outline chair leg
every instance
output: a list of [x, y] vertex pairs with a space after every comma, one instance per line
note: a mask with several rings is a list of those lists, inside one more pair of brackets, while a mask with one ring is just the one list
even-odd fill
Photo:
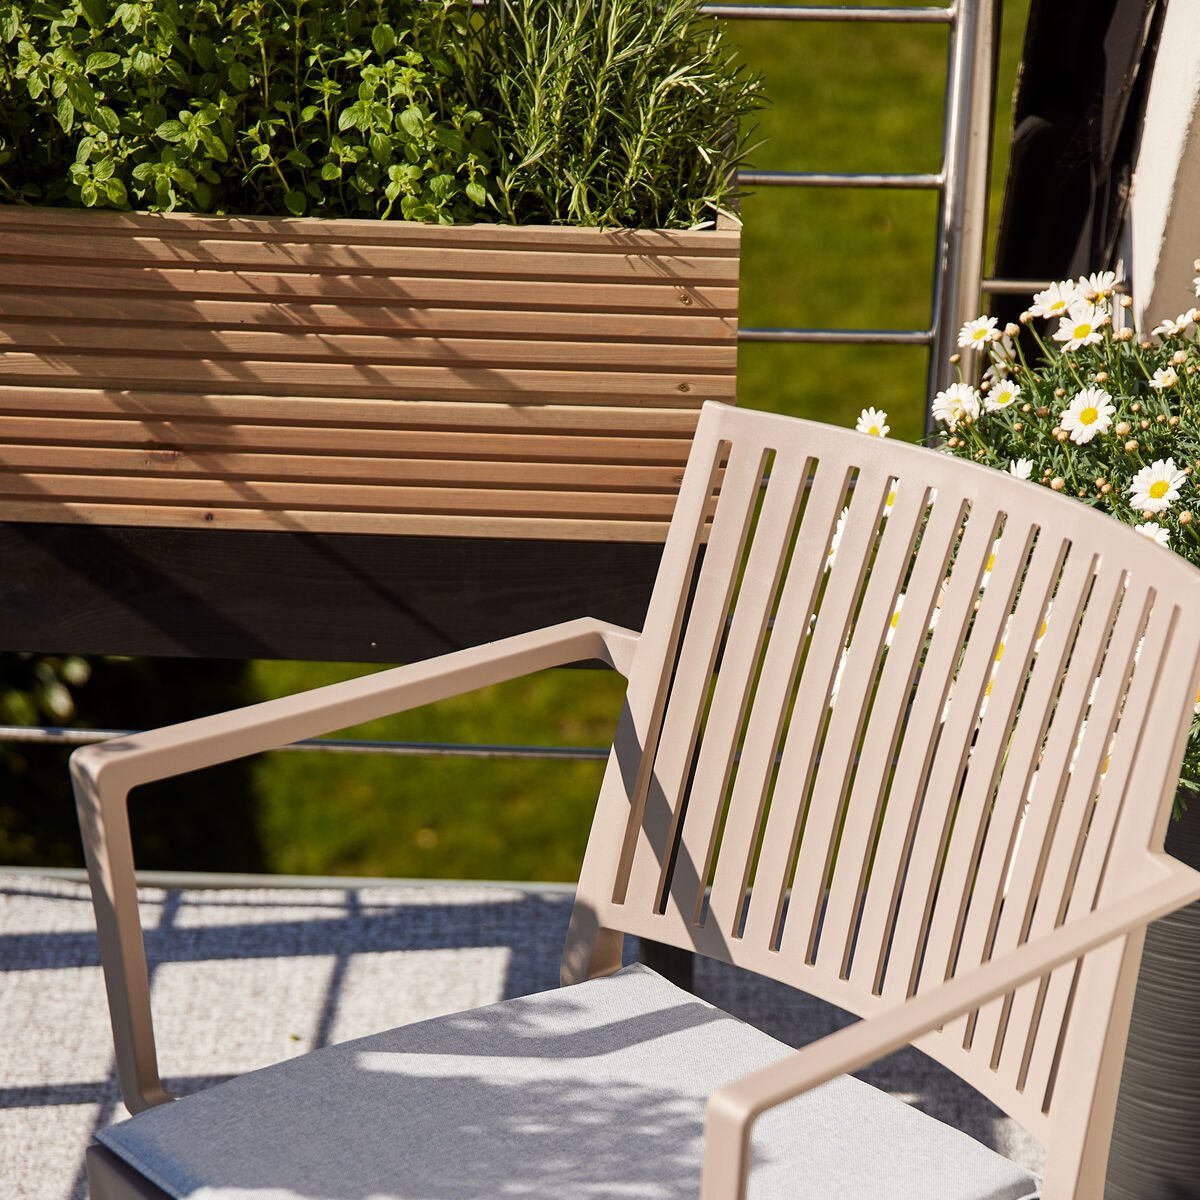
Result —
[[116, 1155], [97, 1143], [92, 1143], [88, 1148], [85, 1156], [90, 1200], [170, 1200], [169, 1195], [132, 1168]]
[[678, 987], [690, 992], [694, 990], [694, 955], [692, 951], [643, 938], [639, 939], [638, 960]]

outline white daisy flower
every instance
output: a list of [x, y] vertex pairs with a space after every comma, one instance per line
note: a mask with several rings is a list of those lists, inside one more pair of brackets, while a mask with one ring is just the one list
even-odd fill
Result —
[[1165, 319], [1151, 331], [1155, 334], [1162, 336], [1173, 336], [1183, 334], [1195, 318], [1196, 309], [1191, 309], [1186, 312], [1179, 314], [1174, 320]]
[[1073, 304], [1068, 311], [1068, 315], [1061, 320], [1058, 331], [1053, 334], [1053, 339], [1065, 343], [1062, 348], [1065, 352], [1102, 341], [1101, 328], [1109, 322], [1109, 316], [1104, 309], [1088, 302], [1084, 301]]
[[1007, 407], [1016, 401], [1021, 395], [1021, 389], [1016, 383], [1010, 380], [1001, 380], [989, 389], [984, 399], [985, 409], [990, 412], [999, 410]]
[[890, 432], [890, 426], [886, 425], [887, 415], [885, 411], [872, 408], [863, 408], [855, 428], [859, 432], [881, 437], [885, 437]]
[[1156, 369], [1151, 379], [1149, 386], [1159, 390], [1176, 386], [1178, 382], [1178, 375], [1172, 367]]
[[1168, 547], [1169, 543], [1169, 531], [1163, 528], [1155, 522], [1144, 522], [1134, 526], [1135, 531], [1156, 542], [1159, 546]]
[[1060, 416], [1060, 426], [1069, 433], [1072, 442], [1079, 445], [1088, 443], [1098, 434], [1106, 432], [1110, 428], [1115, 407], [1110, 394], [1100, 388], [1088, 387], [1079, 392]]
[[885, 501], [881, 516], [883, 518], [889, 517], [895, 502], [897, 494], [897, 488], [894, 483], [889, 490], [888, 494]]
[[885, 646], [890, 646], [892, 642], [904, 604], [905, 598], [905, 594], [901, 593], [897, 595], [893, 612], [885, 636]]
[[1200, 276], [1198, 276], [1193, 279], [1193, 284], [1196, 296], [1200, 297]]
[[1069, 280], [1050, 284], [1049, 288], [1036, 294], [1028, 311], [1035, 317], [1050, 318], [1065, 316], [1072, 304], [1083, 298], [1078, 284]]
[[1024, 480], [1030, 480], [1033, 467], [1033, 461], [1026, 458], [1019, 459], [1010, 461], [1008, 470], [1010, 475], [1016, 478]]
[[1187, 478], [1184, 472], [1177, 470], [1172, 457], [1165, 460], [1157, 460], [1150, 466], [1142, 468], [1134, 478], [1129, 488], [1130, 504], [1137, 511], [1159, 512], [1168, 508], [1179, 496], [1179, 488]]
[[955, 429], [959, 421], [967, 416], [977, 418], [980, 411], [980, 397], [974, 388], [965, 383], [955, 383], [935, 396], [932, 408], [932, 414], [935, 419], [945, 422], [951, 431]]
[[996, 329], [997, 318], [984, 315], [963, 325], [958, 334], [958, 347], [963, 348], [972, 348], [981, 347], [991, 341], [999, 339], [1002, 335], [1000, 331]]
[[1085, 295], [1104, 296], [1111, 295], [1121, 278], [1113, 271], [1102, 271], [1086, 276], [1080, 276], [1078, 283], [1079, 290]]

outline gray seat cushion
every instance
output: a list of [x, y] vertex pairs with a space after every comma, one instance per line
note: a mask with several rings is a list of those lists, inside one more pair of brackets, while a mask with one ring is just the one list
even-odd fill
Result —
[[[170, 1195], [210, 1200], [486, 1200], [694, 1200], [698, 1196], [704, 1101], [714, 1088], [790, 1052], [783, 1044], [671, 985], [646, 968], [634, 965], [614, 976], [429, 1021], [320, 1050], [149, 1111], [96, 1136]], [[765, 1115], [756, 1126], [751, 1200], [952, 1200], [1019, 1200], [1037, 1189], [1033, 1176], [970, 1138], [857, 1080], [845, 1076]]]

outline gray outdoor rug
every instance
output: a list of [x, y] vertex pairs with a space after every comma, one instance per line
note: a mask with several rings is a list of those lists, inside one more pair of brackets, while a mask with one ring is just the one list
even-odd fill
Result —
[[[571, 895], [561, 889], [493, 883], [335, 888], [144, 889], [141, 894], [161, 1071], [168, 1087], [179, 1095], [333, 1042], [555, 986]], [[80, 1200], [87, 1195], [81, 1160], [92, 1131], [127, 1116], [116, 1087], [106, 1005], [87, 887], [76, 882], [0, 871], [0, 1196], [5, 1200]], [[1042, 1169], [1041, 1147], [970, 1088], [918, 1052], [910, 1049], [859, 1074], [1035, 1170]], [[846, 1014], [785, 987], [724, 965], [697, 960], [695, 989], [699, 995], [792, 1045], [802, 1045], [848, 1022]]]

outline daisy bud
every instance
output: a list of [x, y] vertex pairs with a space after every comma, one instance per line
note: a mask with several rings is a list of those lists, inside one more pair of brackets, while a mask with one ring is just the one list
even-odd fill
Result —
[[1116, 424], [1113, 431], [1119, 436], [1126, 436], [1130, 431], [1130, 427], [1129, 423], [1123, 421]]
[[1131, 341], [1135, 335], [1131, 328], [1126, 327], [1116, 331], [1113, 334], [1113, 340], [1117, 342], [1124, 342]]
[[1181, 365], [1187, 361], [1187, 352], [1183, 350], [1177, 350], [1170, 361], [1175, 365]]
[[1057, 437], [1062, 431], [1061, 427], [1056, 425], [1056, 426], [1052, 428], [1051, 433], [1052, 436]]
[[1150, 421], [1147, 419], [1142, 419], [1139, 423], [1140, 429], [1144, 431], [1150, 427]]
[[1028, 324], [1032, 319], [1032, 314], [1028, 311], [1023, 311], [1019, 317], [1020, 324]]
[[1005, 325], [1004, 334], [1010, 338], [1015, 338], [1020, 332], [1020, 326], [1014, 323], [1010, 322]]
[[1186, 375], [1190, 376], [1194, 375], [1196, 370], [1195, 366], [1189, 365], [1186, 369]]
[[1095, 377], [1095, 382], [1100, 383], [1104, 383], [1108, 381], [1109, 377], [1108, 373], [1105, 371], [1098, 371]]
[[979, 386], [979, 391], [982, 393], [988, 391], [991, 386], [991, 380], [983, 379]]
[[1153, 518], [1154, 514], [1151, 510], [1146, 510], [1142, 512], [1143, 520], [1149, 520]]
[[1112, 489], [1111, 484], [1106, 483], [1101, 486], [1100, 491], [1102, 495], [1107, 495], [1111, 493]]
[[1049, 407], [1041, 406], [1036, 409], [1036, 416], [1043, 418], [1049, 414]]
[[1183, 469], [1184, 475], [1190, 476], [1193, 472], [1193, 467], [1188, 466]]
[[1157, 423], [1165, 423], [1167, 418], [1162, 414], [1158, 414], [1155, 419]]
[[1144, 340], [1139, 343], [1139, 347], [1144, 350], [1148, 350], [1152, 348], [1152, 343], [1148, 340]]
[[1015, 421], [1012, 427], [1014, 432], [1021, 432], [1024, 427], [1023, 423], [1019, 421]]
[[1137, 441], [1132, 438], [1124, 443], [1124, 450], [1131, 453], [1138, 449], [1139, 445]]
[[1186, 525], [1191, 523], [1193, 519], [1193, 515], [1191, 511], [1185, 510], [1178, 515], [1178, 522], [1182, 525]]
[[1177, 416], [1173, 415], [1168, 418], [1168, 423], [1170, 427], [1177, 427], [1179, 424], [1179, 417]]
[[1051, 480], [1050, 485], [1051, 489], [1061, 493], [1065, 488], [1065, 480], [1061, 477], [1055, 477]]
[[1032, 410], [1032, 404], [1026, 403], [1021, 406], [1021, 411], [1026, 414], [1030, 413]]
[[1055, 435], [1056, 439], [1061, 443], [1067, 441], [1071, 435], [1065, 430], [1060, 430]]
[[1080, 489], [1076, 492], [1078, 497], [1083, 498], [1087, 496], [1087, 492], [1086, 489]]
[[1135, 413], [1139, 413], [1142, 408], [1141, 402], [1134, 402], [1131, 406], [1131, 411]]
[[1194, 260], [1193, 269], [1200, 270], [1200, 258]]
[[961, 355], [957, 352], [949, 357], [949, 362], [952, 364], [958, 364], [961, 360]]
[[1055, 397], [1060, 398], [1066, 394], [1066, 389], [1062, 387], [1059, 387], [1054, 390]]
[[980, 449], [975, 452], [974, 456], [975, 460], [979, 460], [983, 458], [985, 453], [984, 449]]
[[1105, 478], [1102, 476], [1095, 479], [1095, 485], [1097, 488], [1102, 487], [1105, 482]]
[[1120, 305], [1125, 308], [1132, 307], [1133, 301], [1132, 297], [1128, 295], [1121, 295], [1119, 301]]

